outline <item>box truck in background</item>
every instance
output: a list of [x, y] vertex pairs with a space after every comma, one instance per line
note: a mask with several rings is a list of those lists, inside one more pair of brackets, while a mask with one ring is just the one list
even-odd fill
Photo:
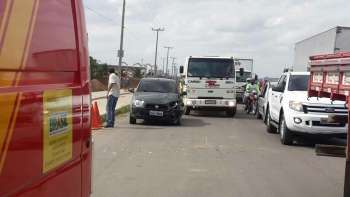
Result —
[[344, 27], [338, 26], [327, 31], [323, 32], [301, 41], [295, 44], [295, 50], [293, 68], [294, 71], [307, 71], [308, 69], [309, 57], [320, 54], [330, 53], [334, 53], [350, 51], [350, 27]]

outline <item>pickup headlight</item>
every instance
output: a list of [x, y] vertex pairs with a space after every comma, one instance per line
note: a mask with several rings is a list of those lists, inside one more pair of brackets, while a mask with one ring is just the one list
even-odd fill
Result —
[[290, 101], [289, 104], [290, 109], [301, 112], [303, 111], [303, 106], [301, 102], [295, 101]]
[[133, 102], [133, 106], [137, 107], [138, 108], [143, 108], [144, 106], [144, 101], [140, 100], [134, 100]]

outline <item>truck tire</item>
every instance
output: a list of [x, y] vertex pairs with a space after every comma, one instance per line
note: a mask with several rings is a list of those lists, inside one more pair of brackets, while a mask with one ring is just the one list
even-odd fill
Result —
[[183, 114], [187, 115], [190, 115], [191, 109], [189, 107], [185, 107], [185, 113]]
[[281, 143], [285, 145], [292, 145], [293, 143], [293, 139], [294, 137], [292, 131], [290, 131], [287, 127], [284, 116], [282, 113], [281, 115], [279, 127], [280, 135], [281, 139]]
[[129, 118], [129, 123], [132, 124], [136, 124], [136, 120], [137, 122], [136, 118], [135, 118], [131, 116]]
[[226, 115], [229, 117], [234, 117], [236, 113], [236, 108], [230, 108], [226, 110]]
[[267, 109], [266, 119], [266, 123], [267, 129], [266, 129], [268, 133], [276, 133], [277, 129], [271, 124], [271, 120], [272, 122], [271, 118], [268, 107]]

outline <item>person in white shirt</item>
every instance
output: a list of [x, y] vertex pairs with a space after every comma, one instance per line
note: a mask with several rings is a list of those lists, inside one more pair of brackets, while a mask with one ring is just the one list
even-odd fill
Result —
[[106, 128], [113, 128], [115, 123], [115, 111], [117, 103], [120, 93], [120, 79], [115, 72], [115, 70], [113, 69], [109, 69], [108, 92], [107, 90], [107, 107], [106, 105], [107, 111], [107, 123]]

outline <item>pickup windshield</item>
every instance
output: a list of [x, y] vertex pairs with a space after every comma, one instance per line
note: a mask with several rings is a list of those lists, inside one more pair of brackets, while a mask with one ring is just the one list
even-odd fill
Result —
[[234, 78], [234, 74], [235, 74], [234, 70], [233, 59], [226, 59], [204, 58], [192, 58], [189, 60], [188, 71], [188, 76], [191, 77], [195, 77], [216, 78]]
[[139, 85], [137, 92], [150, 92], [169, 93], [177, 93], [177, 89], [176, 82], [172, 81], [153, 80], [142, 80]]
[[309, 75], [291, 75], [290, 78], [290, 80], [288, 88], [289, 91], [307, 91], [308, 87]]

